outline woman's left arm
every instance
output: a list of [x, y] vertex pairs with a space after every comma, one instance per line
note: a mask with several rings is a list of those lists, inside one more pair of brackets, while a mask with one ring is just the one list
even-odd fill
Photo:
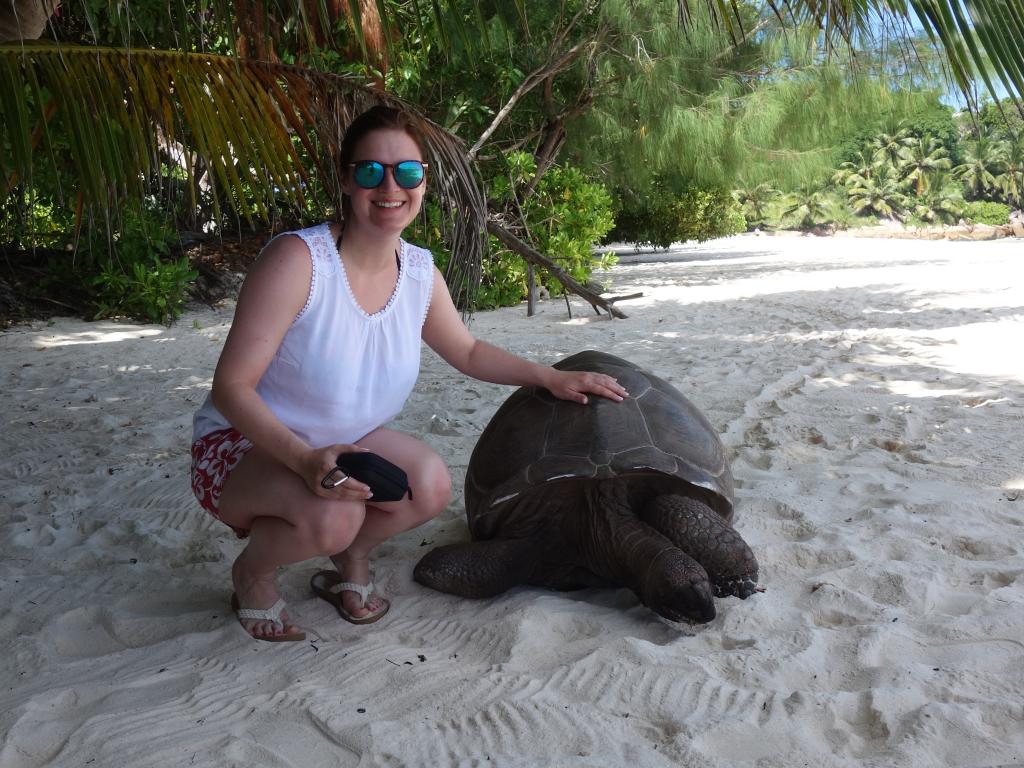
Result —
[[581, 371], [563, 371], [526, 360], [488, 343], [477, 339], [468, 331], [455, 307], [445, 282], [439, 271], [435, 268], [431, 303], [422, 332], [423, 340], [447, 362], [461, 372], [480, 380], [496, 383], [520, 386], [541, 386], [557, 397], [586, 404], [588, 393], [619, 401], [629, 394], [613, 377], [598, 373]]

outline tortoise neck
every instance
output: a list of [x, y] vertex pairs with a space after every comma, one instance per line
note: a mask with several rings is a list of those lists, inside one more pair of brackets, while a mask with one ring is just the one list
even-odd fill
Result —
[[576, 532], [578, 537], [578, 544], [585, 561], [589, 563], [592, 570], [601, 569], [600, 575], [614, 582], [634, 587], [635, 560], [632, 551], [636, 546], [640, 546], [653, 530], [639, 520], [631, 508], [627, 482], [619, 478], [585, 484], [583, 489], [584, 500], [577, 510]]

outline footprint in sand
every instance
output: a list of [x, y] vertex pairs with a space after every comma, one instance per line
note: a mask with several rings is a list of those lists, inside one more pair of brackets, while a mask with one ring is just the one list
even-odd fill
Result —
[[882, 417], [878, 413], [870, 411], [866, 411], [859, 414], [855, 417], [855, 420], [863, 424], [874, 425], [879, 423], [882, 421]]
[[874, 691], [865, 691], [835, 698], [829, 706], [830, 713], [834, 726], [830, 731], [836, 753], [849, 755], [854, 758], [864, 758], [875, 754], [887, 744], [899, 723], [890, 723], [890, 718], [882, 708], [876, 704]]
[[9, 526], [14, 531], [6, 538], [12, 546], [28, 549], [32, 549], [52, 546], [57, 540], [58, 530], [48, 523], [37, 524]]
[[47, 648], [57, 657], [68, 659], [96, 658], [122, 652], [128, 649], [160, 644], [169, 641], [180, 642], [181, 638], [190, 634], [215, 631], [224, 626], [230, 611], [210, 601], [197, 600], [194, 592], [184, 596], [177, 592], [157, 593], [150, 592], [143, 596], [128, 597], [111, 606], [90, 605], [73, 608], [59, 615], [40, 630], [40, 636], [48, 637]]
[[762, 450], [771, 450], [778, 447], [777, 443], [770, 439], [766, 430], [759, 421], [745, 431], [744, 436], [744, 444], [745, 446], [758, 448]]
[[460, 421], [444, 414], [435, 414], [431, 415], [426, 431], [431, 434], [442, 436], [461, 436], [464, 432]]
[[982, 540], [964, 536], [955, 536], [940, 545], [943, 549], [957, 557], [968, 560], [1000, 560], [1014, 555], [1018, 552], [1018, 548], [1003, 542], [990, 539]]
[[810, 587], [811, 595], [808, 607], [812, 622], [817, 626], [828, 629], [835, 629], [877, 623], [880, 611], [880, 605], [867, 596], [828, 580], [814, 582]]
[[802, 427], [794, 431], [796, 438], [810, 445], [816, 446], [820, 446], [826, 449], [831, 449], [833, 446], [831, 441], [817, 429], [813, 427]]
[[803, 542], [814, 538], [818, 533], [817, 527], [809, 520], [803, 512], [782, 502], [770, 500], [759, 503], [756, 513], [750, 512], [768, 523], [764, 526], [767, 530], [780, 534], [784, 539], [794, 542]]
[[[122, 681], [99, 684], [78, 684], [72, 689], [45, 692], [32, 697], [22, 708], [22, 712], [9, 731], [0, 761], [5, 765], [34, 766], [86, 764], [86, 760], [77, 763], [64, 753], [66, 747], [80, 753], [82, 742], [88, 743], [95, 736], [89, 723], [110, 727], [132, 713], [157, 711], [167, 702], [186, 695], [197, 687], [201, 678], [196, 674], [184, 672], [177, 676], [166, 673], [143, 682], [126, 684]], [[15, 754], [17, 762], [8, 762]]]
[[55, 442], [36, 440], [27, 443], [19, 441], [11, 443], [12, 449], [4, 463], [4, 468], [0, 470], [0, 478], [7, 478], [22, 481], [40, 476], [45, 473], [53, 473], [63, 476], [76, 469], [78, 462], [67, 451], [67, 447]]

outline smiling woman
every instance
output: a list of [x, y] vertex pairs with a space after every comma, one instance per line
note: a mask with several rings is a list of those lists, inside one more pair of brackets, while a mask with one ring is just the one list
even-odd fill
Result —
[[382, 107], [366, 111], [350, 125], [340, 149], [339, 163], [342, 170], [342, 213], [344, 222], [353, 221], [354, 229], [359, 227], [360, 217], [353, 214], [353, 202], [379, 210], [391, 210], [402, 212], [388, 220], [386, 227], [401, 224], [400, 231], [410, 224], [420, 209], [425, 190], [426, 170], [423, 141], [409, 118], [402, 112]]
[[[405, 242], [401, 234], [419, 213], [427, 184], [423, 142], [407, 114], [380, 105], [357, 117], [347, 130], [338, 160], [343, 196], [343, 219], [279, 236], [269, 244], [247, 276], [214, 378], [212, 392], [194, 417], [192, 486], [203, 508], [250, 541], [233, 565], [233, 605], [243, 626], [255, 638], [268, 641], [301, 640], [305, 634], [291, 623], [273, 580], [278, 566], [329, 555], [335, 568], [314, 574], [311, 590], [334, 606], [343, 619], [358, 625], [379, 620], [389, 610], [389, 601], [375, 592], [369, 569], [369, 554], [380, 542], [437, 516], [450, 501], [451, 479], [444, 461], [420, 439], [383, 427], [398, 415], [416, 383], [422, 341], [462, 373], [491, 382], [544, 387], [559, 398], [586, 404], [588, 392], [617, 401], [627, 393], [611, 376], [581, 371], [563, 371], [529, 362], [476, 339], [467, 331], [429, 252]], [[374, 498], [374, 489], [353, 476], [335, 477], [340, 455], [370, 450], [406, 471], [412, 493], [396, 501]]]

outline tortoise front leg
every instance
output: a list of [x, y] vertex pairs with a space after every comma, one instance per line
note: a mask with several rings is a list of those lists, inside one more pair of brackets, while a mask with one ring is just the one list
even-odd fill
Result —
[[536, 547], [535, 543], [525, 539], [495, 539], [441, 546], [426, 554], [414, 568], [414, 579], [425, 586], [444, 592], [470, 598], [486, 598], [500, 594], [517, 585], [525, 583], [533, 571], [533, 552]]
[[758, 565], [752, 551], [739, 534], [716, 512], [698, 500], [680, 495], [667, 495], [655, 498], [639, 513], [643, 520], [669, 538], [674, 544], [694, 558], [707, 570], [716, 596], [735, 595], [743, 599], [757, 591]]
[[707, 622], [715, 618], [712, 589], [705, 569], [664, 535], [637, 518], [630, 507], [624, 485], [617, 481], [607, 481], [589, 487], [586, 492], [586, 502], [575, 515], [567, 515], [563, 521], [565, 537], [577, 546], [583, 561], [593, 572], [613, 583], [629, 587], [645, 605], [666, 618], [675, 621], [685, 620]]

